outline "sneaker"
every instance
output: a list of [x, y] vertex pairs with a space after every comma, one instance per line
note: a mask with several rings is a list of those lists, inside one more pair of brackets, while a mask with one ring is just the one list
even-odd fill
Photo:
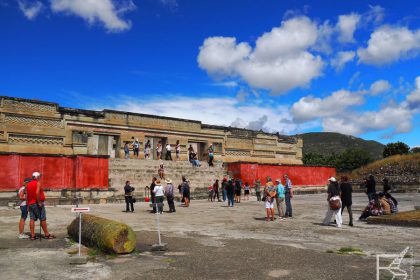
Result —
[[25, 234], [19, 234], [18, 237], [20, 239], [29, 239], [29, 236]]

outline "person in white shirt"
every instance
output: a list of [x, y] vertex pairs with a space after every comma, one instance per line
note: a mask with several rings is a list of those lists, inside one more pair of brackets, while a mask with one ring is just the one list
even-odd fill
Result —
[[155, 182], [156, 185], [155, 186], [153, 190], [153, 192], [155, 195], [155, 202], [161, 205], [158, 206], [158, 211], [161, 215], [163, 212], [163, 207], [164, 193], [164, 189], [162, 185], [161, 184], [161, 180], [159, 179], [158, 178]]
[[24, 233], [24, 229], [26, 218], [27, 220], [28, 213], [26, 197], [26, 184], [32, 180], [30, 178], [26, 178], [24, 181], [23, 185], [19, 190], [18, 192], [19, 198], [21, 202], [20, 204], [21, 216], [19, 223], [19, 233], [18, 238], [21, 239], [27, 239], [30, 237]]
[[176, 145], [176, 160], [180, 160], [181, 144], [180, 146], [179, 140], [177, 140]]
[[165, 160], [170, 160], [172, 161], [171, 153], [171, 149], [172, 149], [170, 144], [168, 143], [165, 148], [166, 150]]

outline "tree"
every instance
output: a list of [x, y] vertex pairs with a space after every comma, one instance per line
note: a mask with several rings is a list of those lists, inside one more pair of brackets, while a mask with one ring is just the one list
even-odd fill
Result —
[[402, 142], [397, 142], [393, 143], [389, 143], [384, 147], [383, 156], [385, 158], [393, 155], [402, 154], [408, 154], [410, 150], [409, 146], [406, 144]]
[[413, 153], [420, 153], [420, 147], [415, 147], [411, 148], [410, 152]]
[[342, 172], [345, 171], [351, 171], [362, 166], [370, 163], [374, 161], [370, 154], [366, 151], [361, 149], [354, 148], [351, 148], [347, 149], [337, 157], [337, 159], [335, 165], [338, 171]]

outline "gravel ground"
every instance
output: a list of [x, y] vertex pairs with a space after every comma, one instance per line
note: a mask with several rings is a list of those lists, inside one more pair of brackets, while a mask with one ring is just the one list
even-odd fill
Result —
[[[348, 227], [348, 214], [343, 215], [344, 224], [341, 229], [321, 225], [326, 209], [325, 195], [301, 195], [294, 198], [294, 218], [282, 221], [266, 222], [264, 218], [265, 212], [264, 206], [253, 198], [229, 208], [223, 202], [192, 201], [190, 208], [177, 206], [177, 213], [159, 215], [163, 242], [168, 243], [168, 251], [156, 253], [150, 251], [151, 245], [157, 242], [156, 225], [156, 215], [149, 213], [150, 207], [145, 203], [135, 203], [135, 213], [122, 212], [125, 206], [121, 204], [91, 205], [92, 214], [125, 222], [137, 232], [138, 243], [136, 251], [131, 254], [117, 257], [91, 253], [90, 260], [86, 265], [69, 265], [69, 254], [77, 247], [66, 239], [66, 227], [75, 216], [68, 206], [47, 207], [47, 218], [50, 231], [58, 237], [54, 240], [31, 241], [17, 239], [17, 225], [20, 210], [5, 207], [0, 209], [0, 279], [144, 279], [250, 279], [375, 279], [375, 255], [379, 253], [398, 253], [407, 246], [411, 246], [413, 258], [406, 259], [416, 263], [413, 272], [413, 279], [420, 279], [419, 263], [420, 249], [420, 228], [399, 227], [382, 225], [370, 225], [356, 220], [367, 201], [366, 195], [354, 194], [354, 209], [355, 227]], [[413, 210], [413, 202], [420, 194], [397, 194], [401, 210]], [[334, 253], [342, 247], [353, 247], [363, 250], [361, 255]], [[26, 230], [30, 229], [27, 222]]]

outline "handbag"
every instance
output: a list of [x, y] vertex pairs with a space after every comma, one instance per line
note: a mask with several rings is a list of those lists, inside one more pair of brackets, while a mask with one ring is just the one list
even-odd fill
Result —
[[136, 199], [134, 198], [132, 198], [132, 202], [135, 203], [136, 203]]
[[341, 201], [339, 197], [338, 196], [334, 196], [329, 199], [329, 206], [331, 210], [339, 210], [341, 207]]

